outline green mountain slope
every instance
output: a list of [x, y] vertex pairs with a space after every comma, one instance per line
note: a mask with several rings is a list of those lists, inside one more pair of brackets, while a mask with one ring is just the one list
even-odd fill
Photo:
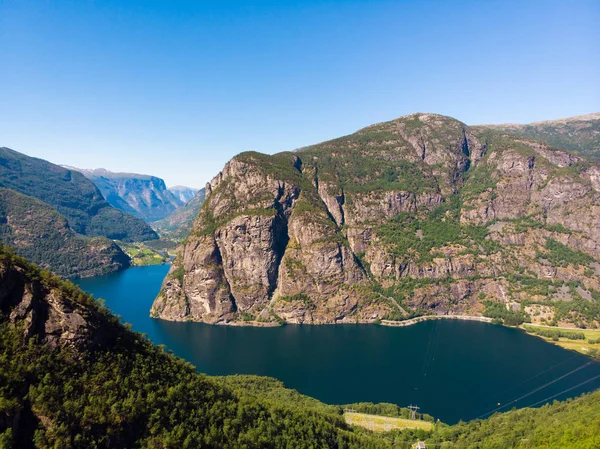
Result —
[[45, 268], [65, 277], [85, 277], [99, 275], [126, 268], [130, 265], [130, 259], [115, 243], [104, 237], [89, 238], [77, 235], [69, 227], [66, 219], [53, 208], [38, 200], [8, 189], [0, 188], [0, 241], [15, 248], [17, 253]]
[[537, 122], [522, 125], [518, 124], [483, 125], [475, 127], [481, 129], [486, 128], [499, 130], [511, 135], [520, 136], [545, 142], [552, 146], [572, 151], [582, 156], [598, 161], [600, 160], [600, 113], [595, 113], [586, 115], [562, 119]]
[[[2, 250], [0, 254], [0, 362], [0, 447], [123, 448], [161, 448], [320, 447], [377, 448], [387, 447], [384, 441], [348, 427], [337, 409], [283, 388], [281, 384], [271, 380], [246, 376], [230, 382], [197, 374], [192, 366], [151, 345], [147, 339], [126, 329], [108, 312], [71, 284], [65, 284]], [[270, 390], [268, 395], [260, 393], [264, 389]], [[244, 384], [257, 386], [245, 389]]]
[[98, 236], [127, 241], [139, 241], [158, 238], [156, 233], [143, 221], [110, 206], [95, 185], [80, 173], [59, 166], [40, 159], [30, 157], [7, 148], [0, 147], [0, 187], [8, 188], [43, 201], [53, 207], [66, 218], [71, 228], [77, 233], [91, 237]]
[[438, 425], [431, 434], [413, 431], [379, 434], [348, 426], [343, 420], [341, 407], [329, 406], [285, 388], [276, 380], [251, 376], [210, 377], [196, 373], [192, 366], [154, 346], [144, 337], [129, 330], [104, 308], [74, 286], [37, 269], [4, 248], [0, 248], [0, 420], [0, 447], [123, 448], [373, 448], [410, 447], [418, 440], [425, 439], [434, 447], [503, 448], [515, 447], [540, 448], [596, 448], [600, 432], [600, 392], [537, 410], [528, 409], [496, 415], [489, 419], [451, 426]]
[[186, 241], [151, 310], [153, 316], [170, 320], [191, 320], [226, 323], [237, 320], [300, 323], [332, 323], [401, 320], [422, 314], [486, 316], [514, 324], [525, 320], [593, 327], [600, 326], [600, 167], [586, 159], [538, 142], [494, 130], [471, 128], [452, 117], [418, 113], [368, 127], [350, 135], [288, 153], [266, 155], [249, 151], [234, 157], [208, 185], [206, 200]]
[[198, 191], [192, 199], [168, 216], [158, 221], [152, 223], [153, 228], [158, 232], [161, 237], [177, 241], [182, 241], [186, 238], [190, 231], [194, 221], [204, 201], [206, 192], [204, 188]]

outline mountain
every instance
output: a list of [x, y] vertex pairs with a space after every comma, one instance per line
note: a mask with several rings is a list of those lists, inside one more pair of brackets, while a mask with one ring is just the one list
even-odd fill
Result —
[[598, 161], [600, 161], [600, 112], [591, 114], [562, 119], [536, 122], [524, 125], [519, 124], [482, 125], [474, 128], [486, 128], [498, 130], [508, 134], [524, 137], [545, 142], [552, 146], [572, 151], [582, 156]]
[[292, 152], [267, 155], [248, 151], [233, 158], [207, 186], [206, 200], [150, 312], [156, 318], [228, 323], [236, 320], [305, 323], [372, 322], [387, 319], [399, 320], [422, 314], [484, 315], [510, 323], [530, 321], [598, 326], [600, 318], [600, 168], [582, 157], [524, 138], [510, 136], [495, 130], [471, 128], [452, 117], [419, 113], [365, 128], [354, 134]]
[[166, 188], [165, 182], [160, 178], [153, 176], [129, 173], [116, 173], [103, 169], [89, 170], [85, 169], [71, 168], [80, 172], [98, 187], [104, 197], [112, 206], [148, 222], [156, 221], [165, 217], [184, 204], [182, 200]]
[[175, 186], [167, 189], [183, 203], [186, 203], [196, 196], [199, 190], [199, 189], [192, 188], [183, 186]]
[[0, 146], [0, 186], [38, 199], [51, 206], [66, 218], [71, 229], [77, 233], [91, 237], [99, 236], [126, 241], [140, 241], [159, 238], [155, 232], [144, 222], [111, 206], [104, 198], [96, 186], [81, 174], [75, 171], [61, 167], [41, 159], [34, 158]]
[[187, 236], [192, 228], [193, 222], [196, 217], [205, 198], [206, 191], [203, 187], [195, 195], [195, 196], [170, 215], [158, 221], [151, 223], [154, 228], [162, 237], [178, 241], [183, 241]]
[[65, 218], [57, 211], [48, 205], [36, 199], [5, 188], [0, 188], [0, 241], [13, 247], [18, 253], [41, 266], [65, 277], [86, 277], [104, 274], [129, 267], [130, 259], [115, 243], [104, 237], [89, 238], [75, 234], [70, 228]]
[[[379, 434], [345, 424], [341, 407], [328, 405], [288, 389], [274, 379], [252, 376], [211, 377], [197, 373], [190, 364], [151, 344], [145, 336], [131, 331], [91, 297], [70, 283], [66, 283], [0, 247], [0, 418], [0, 447], [131, 448], [179, 448], [183, 447], [246, 448], [412, 448], [417, 440], [426, 440], [428, 447], [463, 447], [468, 448], [521, 447], [524, 441], [529, 448], [595, 448], [600, 444], [598, 414], [600, 407], [600, 391], [571, 400], [542, 407], [494, 414], [491, 418], [448, 426], [438, 423], [430, 433], [420, 430], [395, 431]], [[370, 413], [397, 408], [384, 405], [369, 405]]]

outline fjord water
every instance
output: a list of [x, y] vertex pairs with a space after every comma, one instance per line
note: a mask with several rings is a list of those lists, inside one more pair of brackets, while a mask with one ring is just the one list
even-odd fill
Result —
[[476, 322], [445, 320], [424, 322], [408, 327], [396, 328], [372, 325], [288, 326], [271, 328], [215, 326], [198, 323], [179, 323], [150, 319], [149, 310], [169, 266], [134, 267], [114, 274], [77, 281], [81, 287], [98, 298], [103, 298], [109, 308], [137, 331], [147, 334], [155, 344], [163, 344], [177, 355], [194, 364], [199, 371], [212, 375], [251, 374], [270, 376], [282, 380], [286, 386], [330, 404], [345, 404], [362, 401], [395, 403], [401, 405], [417, 404], [422, 410], [448, 423], [473, 419], [504, 405], [501, 411], [533, 405], [562, 392], [556, 399], [563, 400], [600, 387], [600, 365], [583, 356], [547, 343], [536, 337], [528, 336], [520, 330]]

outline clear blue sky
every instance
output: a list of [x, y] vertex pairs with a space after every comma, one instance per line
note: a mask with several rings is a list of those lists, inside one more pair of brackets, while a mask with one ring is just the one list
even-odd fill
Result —
[[536, 121], [600, 111], [600, 1], [245, 1], [56, 1], [0, 0], [0, 145], [54, 162], [84, 167], [155, 174], [171, 184], [202, 186], [234, 155], [248, 149], [271, 153], [291, 149], [347, 134], [364, 126], [421, 110], [451, 115], [469, 124]]

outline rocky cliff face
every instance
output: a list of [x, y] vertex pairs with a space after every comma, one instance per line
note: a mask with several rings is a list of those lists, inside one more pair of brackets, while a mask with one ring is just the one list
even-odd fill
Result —
[[[88, 170], [84, 169], [73, 169], [82, 173], [98, 187], [104, 197], [112, 206], [148, 222], [159, 220], [169, 215], [185, 203], [177, 195], [167, 189], [164, 180], [154, 176], [126, 173], [116, 173], [103, 169]], [[183, 197], [190, 192], [182, 192]]]
[[51, 348], [68, 346], [79, 351], [103, 344], [111, 338], [111, 325], [118, 327], [116, 320], [108, 320], [106, 315], [100, 312], [96, 306], [88, 307], [84, 302], [90, 299], [75, 288], [70, 287], [56, 278], [51, 278], [47, 272], [37, 276], [31, 276], [27, 263], [22, 262], [0, 247], [0, 313], [12, 324], [21, 328], [28, 338], [37, 337], [39, 344], [46, 344]]
[[534, 303], [551, 307], [556, 321], [593, 325], [600, 319], [600, 287], [598, 278], [600, 197], [598, 189], [600, 169], [584, 159], [537, 142], [488, 130], [473, 130], [454, 119], [433, 114], [416, 114], [363, 129], [355, 134], [289, 153], [270, 156], [247, 152], [235, 157], [206, 187], [207, 199], [151, 311], [152, 316], [173, 320], [232, 321], [309, 323], [362, 322], [386, 318], [399, 319], [422, 313], [455, 314], [479, 314], [499, 308], [509, 313], [522, 313]]

